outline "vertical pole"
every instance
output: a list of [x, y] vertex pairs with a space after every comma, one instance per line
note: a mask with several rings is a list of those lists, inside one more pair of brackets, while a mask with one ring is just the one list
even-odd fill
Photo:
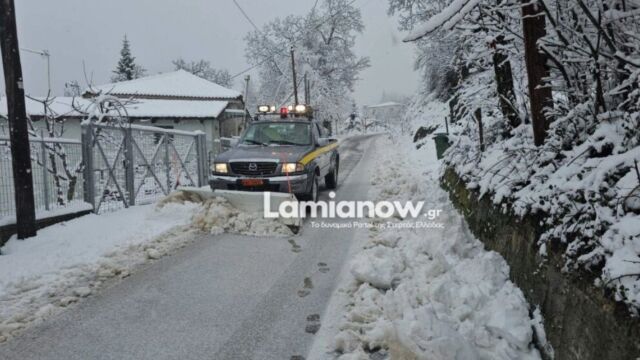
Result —
[[40, 142], [42, 162], [42, 176], [44, 195], [44, 202], [45, 210], [50, 210], [50, 201], [49, 203], [50, 192], [48, 178], [48, 163], [46, 149], [46, 145], [44, 139], [43, 133], [41, 131], [41, 140]]
[[550, 122], [545, 113], [545, 108], [553, 107], [552, 91], [550, 86], [544, 84], [545, 79], [549, 77], [549, 68], [547, 64], [547, 56], [538, 50], [538, 40], [546, 35], [546, 23], [545, 14], [540, 3], [537, 1], [521, 0], [523, 4], [522, 9], [522, 18], [525, 62], [528, 80], [528, 88], [532, 121], [534, 142], [536, 146], [543, 145]]
[[202, 158], [203, 174], [203, 178], [204, 182], [202, 186], [207, 186], [208, 184], [210, 167], [208, 153], [209, 155], [209, 150], [207, 144], [206, 135], [203, 134], [201, 138], [202, 146]]
[[305, 104], [309, 105], [310, 102], [309, 97], [309, 85], [307, 76], [307, 72], [304, 73], [304, 77], [303, 84], [304, 82], [305, 100]]
[[51, 82], [50, 63], [50, 54], [48, 50], [43, 50], [43, 53], [45, 57], [46, 55], [47, 65], [47, 71], [48, 89], [48, 97], [51, 93]]
[[20, 240], [36, 235], [35, 205], [29, 141], [23, 79], [19, 51], [14, 0], [0, 0], [0, 39], [7, 99], [8, 123], [11, 149], [15, 196], [17, 235]]
[[449, 132], [448, 118], [449, 117], [445, 116], [445, 119], [446, 133], [448, 136]]
[[292, 72], [293, 79], [294, 99], [294, 106], [299, 104], [298, 94], [297, 81], [295, 65], [295, 60], [294, 49], [292, 46], [290, 52], [291, 52]]
[[171, 185], [170, 172], [169, 149], [169, 134], [165, 133], [164, 138], [164, 161], [165, 171], [166, 181], [167, 191], [165, 195], [167, 195], [171, 193], [172, 187]]
[[199, 134], [195, 136], [196, 144], [197, 157], [198, 171], [198, 186], [203, 187], [201, 186], [206, 186], [207, 176], [207, 165], [208, 161], [206, 157], [207, 152], [206, 149], [206, 138], [204, 134]]
[[128, 194], [128, 204], [132, 206], [135, 205], [136, 200], [135, 187], [134, 159], [133, 145], [132, 130], [130, 126], [127, 126], [124, 130], [123, 128], [125, 139], [125, 182], [126, 190]]
[[482, 115], [481, 108], [477, 108], [475, 112], [475, 117], [478, 124], [479, 137], [480, 149], [481, 152], [484, 152], [485, 148], [483, 136], [483, 132]]
[[95, 212], [96, 208], [95, 197], [94, 165], [93, 162], [93, 134], [92, 123], [80, 125], [82, 126], [82, 152], [84, 168], [83, 173], [84, 197], [84, 201], [91, 204]]
[[248, 123], [247, 108], [248, 103], [249, 91], [250, 75], [246, 75], [245, 78], [245, 85], [244, 104], [244, 122], [243, 127], [246, 128]]

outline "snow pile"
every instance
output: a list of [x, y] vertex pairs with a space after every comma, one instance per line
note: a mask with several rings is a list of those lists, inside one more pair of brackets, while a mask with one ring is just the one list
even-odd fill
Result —
[[194, 226], [201, 230], [212, 234], [229, 233], [236, 233], [248, 235], [291, 235], [292, 233], [288, 227], [274, 219], [264, 219], [262, 213], [255, 213], [253, 214], [240, 211], [230, 205], [228, 201], [222, 198], [213, 198], [205, 202], [202, 209], [194, 216], [193, 221]]
[[425, 207], [443, 210], [443, 215], [435, 221], [445, 224], [441, 229], [422, 229], [372, 228], [368, 242], [351, 263], [352, 282], [347, 290], [351, 302], [333, 346], [342, 355], [341, 359], [369, 359], [369, 353], [376, 352], [383, 356], [411, 359], [538, 359], [539, 354], [532, 344], [534, 322], [530, 319], [528, 305], [522, 293], [508, 278], [509, 267], [498, 253], [485, 251], [482, 244], [469, 233], [463, 220], [448, 201], [446, 194], [439, 188], [437, 174], [438, 162], [426, 160], [434, 156], [432, 147], [424, 147], [418, 152], [408, 140], [402, 144], [390, 144], [384, 149], [397, 149], [383, 155], [381, 172], [373, 179], [377, 200], [391, 200], [402, 199], [425, 200]]
[[221, 197], [217, 197], [206, 199], [193, 192], [176, 191], [158, 202], [158, 207], [163, 207], [169, 204], [199, 203], [201, 205], [192, 218], [192, 226], [197, 229], [212, 234], [232, 233], [261, 236], [270, 235], [291, 235], [292, 233], [288, 227], [275, 219], [264, 219], [261, 209], [258, 213], [248, 213], [240, 210], [234, 207], [225, 199]]

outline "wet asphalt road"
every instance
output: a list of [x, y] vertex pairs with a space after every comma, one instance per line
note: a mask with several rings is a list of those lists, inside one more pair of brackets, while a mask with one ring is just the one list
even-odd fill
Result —
[[[115, 285], [100, 292], [52, 319], [30, 329], [17, 338], [0, 347], [0, 360], [65, 359], [304, 359], [314, 340], [314, 333], [322, 323], [322, 315], [335, 288], [338, 274], [343, 266], [354, 238], [366, 234], [366, 230], [312, 228], [308, 220], [296, 237], [256, 237], [225, 234], [218, 236], [205, 235], [177, 253], [162, 259]], [[366, 149], [375, 146], [377, 136], [362, 136], [344, 141], [341, 146], [341, 168], [336, 200], [365, 199], [369, 185], [366, 171], [373, 160]], [[320, 195], [327, 200], [327, 193]]]

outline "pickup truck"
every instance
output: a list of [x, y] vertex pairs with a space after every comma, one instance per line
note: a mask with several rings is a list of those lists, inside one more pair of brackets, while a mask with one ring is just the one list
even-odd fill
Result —
[[319, 181], [323, 180], [327, 189], [337, 188], [340, 159], [337, 140], [328, 137], [325, 129], [316, 120], [305, 118], [278, 118], [254, 121], [247, 128], [233, 147], [215, 157], [209, 183], [213, 190], [264, 191], [293, 193], [299, 200], [318, 201]]

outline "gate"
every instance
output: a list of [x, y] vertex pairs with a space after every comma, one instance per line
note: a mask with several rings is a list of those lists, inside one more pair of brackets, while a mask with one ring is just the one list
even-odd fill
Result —
[[151, 203], [167, 195], [179, 186], [205, 186], [207, 182], [208, 166], [205, 133], [164, 129], [156, 127], [127, 124], [126, 125], [89, 123], [82, 124], [83, 157], [85, 161], [85, 201], [91, 202], [97, 214], [135, 205]]

